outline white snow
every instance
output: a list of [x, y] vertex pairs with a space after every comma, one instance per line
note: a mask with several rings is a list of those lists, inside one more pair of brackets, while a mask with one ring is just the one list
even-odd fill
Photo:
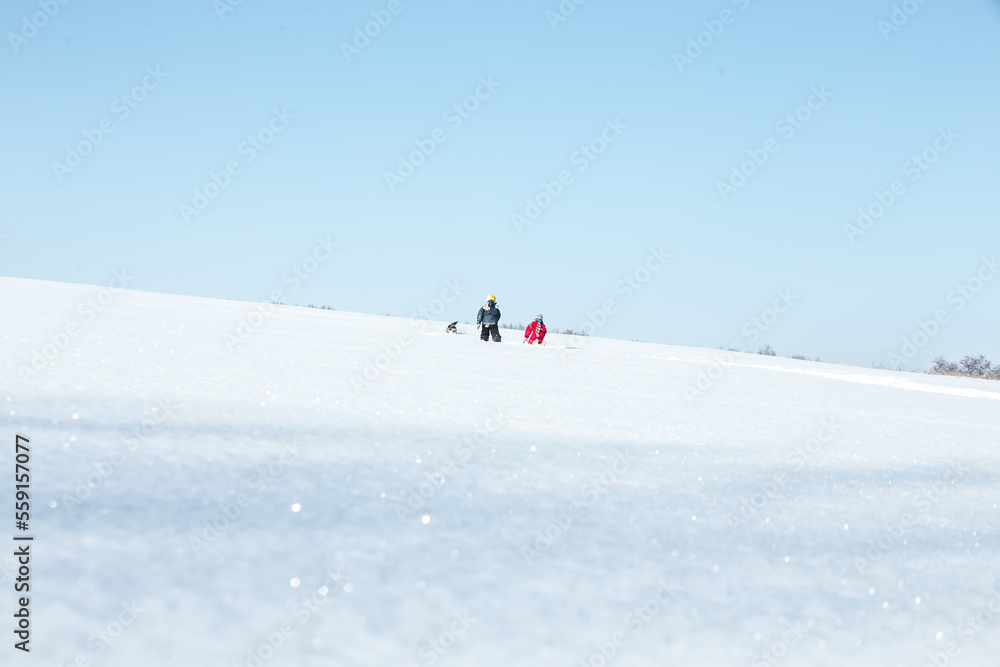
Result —
[[[0, 278], [1, 475], [12, 475], [15, 432], [32, 438], [32, 664], [154, 665], [707, 665], [911, 665], [938, 664], [991, 665], [1000, 651], [997, 519], [1000, 384], [660, 345], [550, 335], [547, 348], [520, 345], [521, 332], [502, 330], [504, 343], [481, 343], [473, 326], [446, 336], [443, 323]], [[13, 559], [7, 554], [0, 580], [2, 656], [12, 655]], [[0, 494], [10, 525], [0, 527], [0, 540], [14, 535], [11, 483]], [[226, 347], [242, 321], [250, 335], [235, 350]]]

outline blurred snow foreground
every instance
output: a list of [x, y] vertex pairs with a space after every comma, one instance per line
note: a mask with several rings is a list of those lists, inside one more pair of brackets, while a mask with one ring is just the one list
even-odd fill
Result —
[[[549, 334], [550, 347], [524, 347], [516, 334], [500, 345], [444, 333], [445, 323], [0, 278], [3, 437], [0, 470], [13, 471], [15, 432], [32, 439], [32, 654], [22, 660], [41, 665], [568, 665], [988, 665], [1000, 651], [1000, 605], [997, 465], [1000, 436], [1000, 385], [993, 382], [882, 371], [708, 350]], [[0, 601], [12, 629], [14, 560], [4, 555]]]

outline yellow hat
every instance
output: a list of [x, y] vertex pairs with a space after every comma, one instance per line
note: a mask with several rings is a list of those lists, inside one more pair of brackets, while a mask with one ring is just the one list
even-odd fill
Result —
[[496, 298], [495, 295], [489, 295], [488, 300], [496, 302]]

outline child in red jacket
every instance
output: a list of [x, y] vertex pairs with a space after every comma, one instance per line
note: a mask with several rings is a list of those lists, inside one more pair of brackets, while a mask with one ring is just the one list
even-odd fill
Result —
[[525, 337], [524, 342], [530, 344], [543, 344], [547, 330], [544, 324], [542, 315], [538, 315], [533, 322], [529, 324], [525, 331]]

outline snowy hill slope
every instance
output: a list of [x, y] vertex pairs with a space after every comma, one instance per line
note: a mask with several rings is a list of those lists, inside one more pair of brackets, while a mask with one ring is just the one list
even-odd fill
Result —
[[[441, 323], [2, 278], [0, 282], [0, 401], [6, 446], [0, 452], [0, 471], [12, 471], [14, 432], [32, 438], [33, 665], [208, 665], [922, 665], [930, 661], [987, 666], [1000, 651], [999, 510], [1000, 384], [605, 339], [550, 336], [552, 346], [528, 349], [511, 330], [500, 345], [480, 342], [471, 326], [450, 337]], [[9, 624], [14, 603], [11, 556], [0, 573], [0, 605]], [[0, 490], [0, 503], [12, 507], [11, 484]]]

